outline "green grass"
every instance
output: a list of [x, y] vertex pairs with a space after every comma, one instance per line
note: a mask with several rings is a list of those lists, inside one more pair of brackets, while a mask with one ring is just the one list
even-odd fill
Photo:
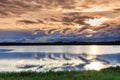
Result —
[[81, 71], [74, 71], [66, 72], [68, 71], [54, 72], [50, 71], [45, 73], [41, 72], [30, 72], [32, 71], [24, 72], [1, 72], [0, 75], [0, 80], [120, 80], [120, 67], [110, 67], [112, 68], [103, 69], [100, 71], [92, 71], [94, 70], [79, 72]]

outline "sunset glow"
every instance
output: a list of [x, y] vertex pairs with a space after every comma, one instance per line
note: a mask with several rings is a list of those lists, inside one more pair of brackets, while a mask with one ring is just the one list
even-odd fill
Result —
[[99, 26], [103, 24], [103, 22], [107, 21], [108, 19], [109, 18], [102, 17], [100, 18], [90, 19], [87, 21], [84, 22], [92, 26]]
[[119, 32], [120, 28], [120, 4], [119, 6], [120, 0], [70, 0], [22, 0], [6, 0], [4, 1], [0, 1], [0, 10], [1, 8], [0, 15], [0, 42], [29, 42], [27, 43], [35, 42], [42, 43], [61, 42], [97, 42], [120, 41], [120, 34], [115, 32]]
[[94, 6], [94, 7], [86, 9], [85, 9], [81, 12], [95, 12], [108, 11], [112, 9], [113, 8], [99, 6]]
[[78, 28], [83, 28], [85, 26], [77, 24], [75, 27]]

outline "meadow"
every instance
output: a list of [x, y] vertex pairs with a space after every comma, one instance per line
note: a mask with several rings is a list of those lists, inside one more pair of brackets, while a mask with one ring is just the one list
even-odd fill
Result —
[[58, 72], [60, 71], [56, 72], [51, 71], [47, 72], [34, 72], [30, 71], [24, 72], [0, 72], [0, 80], [120, 80], [120, 67], [112, 67], [104, 69], [103, 69], [99, 71], [90, 70], [86, 71], [62, 71]]

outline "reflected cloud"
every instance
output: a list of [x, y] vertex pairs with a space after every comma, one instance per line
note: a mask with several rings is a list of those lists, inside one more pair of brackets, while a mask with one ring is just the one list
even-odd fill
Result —
[[[92, 46], [1, 46], [0, 49], [1, 53], [0, 54], [0, 71], [27, 71], [32, 70], [30, 71], [45, 72], [50, 70], [55, 71], [73, 71], [94, 70], [98, 70], [98, 71], [104, 68], [110, 67], [111, 66], [115, 66], [120, 64], [120, 58], [119, 60], [120, 55], [120, 51], [119, 46], [98, 46], [94, 45]], [[6, 50], [11, 50], [13, 51], [5, 52], [3, 51]]]
[[84, 69], [89, 70], [97, 70], [98, 71], [104, 68], [107, 68], [109, 66], [107, 65], [102, 62], [96, 62], [98, 61], [94, 62], [96, 61], [92, 62], [84, 67], [86, 68]]

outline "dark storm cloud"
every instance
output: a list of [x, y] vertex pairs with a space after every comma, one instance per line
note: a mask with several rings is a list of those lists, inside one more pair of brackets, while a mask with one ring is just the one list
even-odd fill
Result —
[[105, 38], [103, 37], [108, 38], [109, 38], [108, 41], [111, 37], [112, 40], [112, 36], [114, 38], [118, 38], [119, 37], [120, 39], [119, 33], [120, 35], [120, 25], [117, 25], [113, 27], [113, 26], [113, 25], [106, 28], [100, 30], [96, 33], [94, 35], [95, 38]]

